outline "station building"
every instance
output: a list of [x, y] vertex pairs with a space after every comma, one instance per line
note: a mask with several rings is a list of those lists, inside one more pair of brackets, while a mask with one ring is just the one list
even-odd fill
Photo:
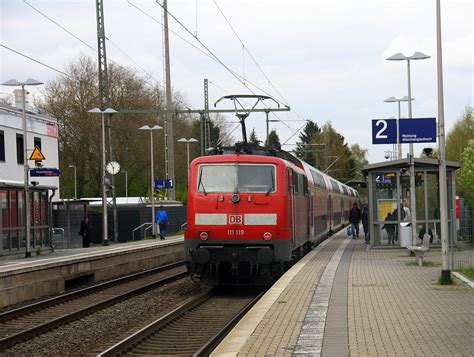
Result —
[[[20, 253], [25, 250], [26, 225], [25, 216], [24, 161], [27, 160], [30, 168], [35, 168], [35, 162], [27, 159], [36, 145], [46, 158], [42, 163], [44, 167], [59, 168], [58, 135], [58, 124], [56, 119], [38, 112], [32, 108], [26, 103], [26, 118], [28, 157], [24, 157], [23, 147], [22, 104], [22, 95], [21, 90], [15, 90], [15, 106], [0, 104], [0, 230], [1, 234], [0, 255]], [[49, 246], [50, 236], [51, 208], [50, 202], [53, 196], [59, 197], [59, 177], [30, 177], [29, 184], [29, 191], [31, 226], [31, 248], [33, 252]]]

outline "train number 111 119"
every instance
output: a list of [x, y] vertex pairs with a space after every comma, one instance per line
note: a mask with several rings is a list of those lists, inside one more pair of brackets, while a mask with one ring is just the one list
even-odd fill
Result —
[[245, 233], [243, 229], [228, 229], [227, 232], [228, 235], [231, 236], [243, 236]]

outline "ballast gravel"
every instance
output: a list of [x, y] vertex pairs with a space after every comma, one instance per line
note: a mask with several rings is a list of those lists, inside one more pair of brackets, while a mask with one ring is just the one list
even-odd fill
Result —
[[66, 325], [61, 328], [34, 338], [24, 343], [18, 344], [0, 354], [2, 356], [94, 356], [157, 319], [161, 316], [177, 307], [187, 300], [210, 289], [208, 287], [194, 283], [188, 278], [161, 287], [132, 298], [79, 320]]

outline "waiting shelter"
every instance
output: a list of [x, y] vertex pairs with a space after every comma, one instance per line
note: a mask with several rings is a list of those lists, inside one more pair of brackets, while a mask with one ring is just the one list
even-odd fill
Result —
[[[365, 165], [362, 170], [367, 182], [368, 194], [369, 224], [370, 246], [375, 247], [397, 247], [406, 246], [407, 239], [411, 244], [411, 236], [412, 228], [410, 223], [411, 219], [410, 194], [410, 165], [407, 159], [400, 159]], [[427, 232], [431, 237], [430, 245], [440, 246], [440, 206], [439, 183], [439, 163], [438, 159], [422, 158], [414, 158], [415, 178], [416, 214], [416, 231], [417, 237], [421, 237]], [[449, 243], [454, 244], [457, 240], [455, 219], [455, 199], [456, 195], [455, 178], [455, 171], [460, 167], [460, 163], [447, 160], [448, 231], [449, 235]]]

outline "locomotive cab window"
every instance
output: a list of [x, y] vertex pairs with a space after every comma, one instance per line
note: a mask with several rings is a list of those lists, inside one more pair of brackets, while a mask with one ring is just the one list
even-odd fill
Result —
[[276, 184], [275, 167], [272, 165], [242, 165], [201, 165], [198, 178], [198, 191], [206, 193], [211, 192], [231, 193], [232, 192], [238, 193], [251, 192], [270, 193], [276, 191]]

